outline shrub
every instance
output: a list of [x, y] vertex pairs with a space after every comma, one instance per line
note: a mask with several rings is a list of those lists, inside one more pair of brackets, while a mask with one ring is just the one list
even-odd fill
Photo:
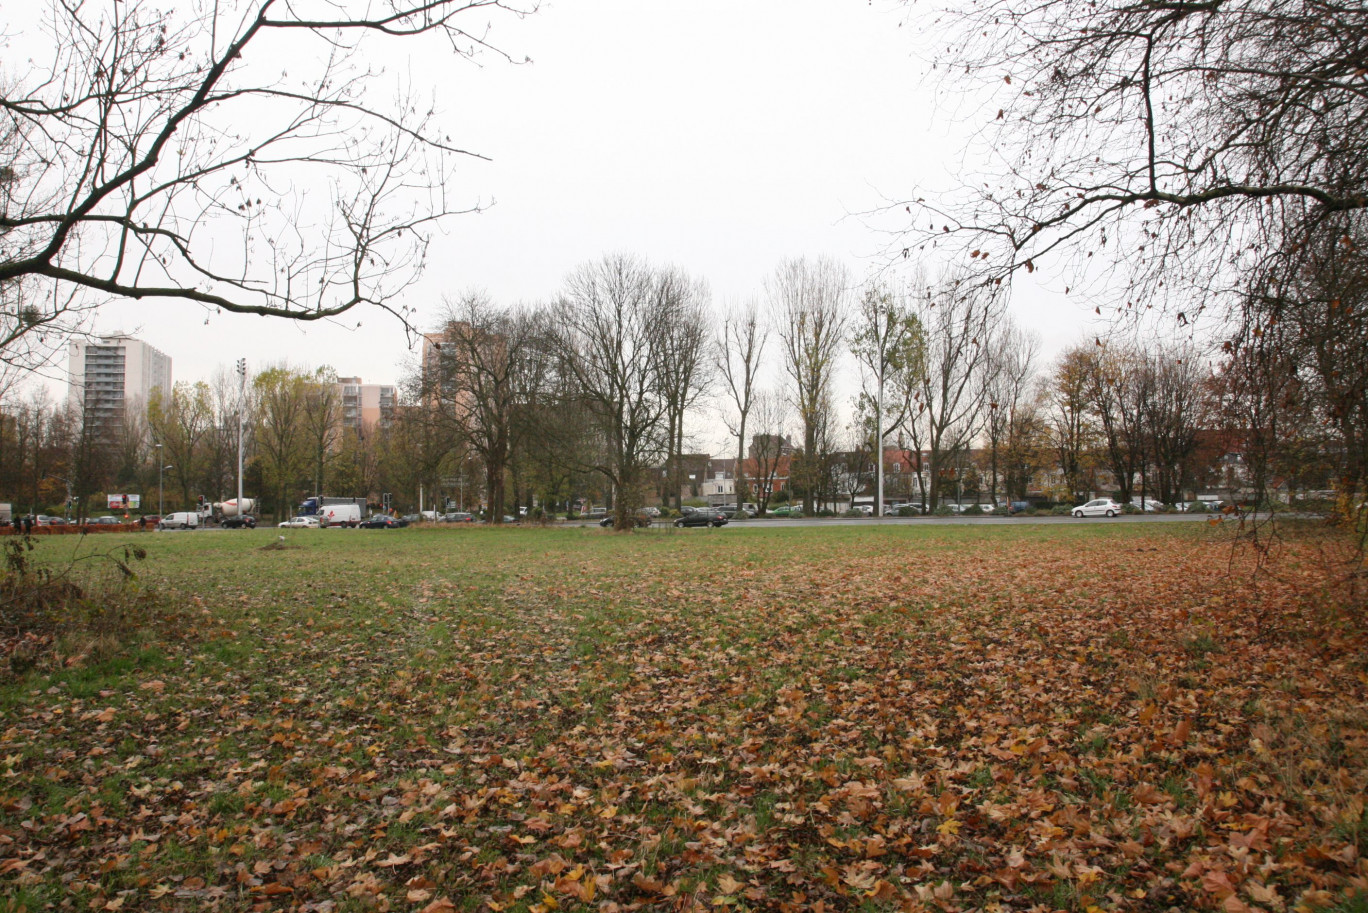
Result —
[[897, 515], [901, 517], [906, 517], [919, 516], [921, 512], [920, 508], [910, 505], [903, 505], [897, 509]]
[[963, 510], [963, 515], [980, 516], [984, 515], [984, 512], [979, 504], [975, 503], [970, 505]]
[[[66, 565], [55, 568], [33, 562], [34, 540], [26, 535], [6, 538], [0, 568], [0, 626], [12, 635], [4, 660], [13, 672], [22, 673], [51, 653], [66, 655], [65, 665], [75, 665], [88, 658], [99, 659], [115, 654], [156, 619], [158, 606], [152, 595], [137, 586], [133, 565], [147, 557], [142, 547], [124, 546], [106, 552], [77, 556]], [[79, 565], [83, 573], [78, 583], [73, 572]]]
[[[1065, 504], [1059, 504], [1050, 509], [1050, 514], [1054, 516], [1069, 516], [1072, 512], [1072, 507]], [[1029, 511], [1028, 509], [1027, 513], [1034, 513], [1034, 511]]]
[[934, 515], [939, 517], [952, 516], [953, 514], [952, 509], [948, 505], [942, 504], [935, 509], [933, 513]]

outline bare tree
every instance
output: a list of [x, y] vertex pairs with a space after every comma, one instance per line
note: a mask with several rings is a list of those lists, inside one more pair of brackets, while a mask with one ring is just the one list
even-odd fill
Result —
[[1189, 345], [1170, 353], [1149, 355], [1149, 373], [1152, 379], [1150, 394], [1143, 408], [1149, 446], [1153, 456], [1154, 474], [1159, 500], [1167, 505], [1182, 500], [1182, 489], [1191, 476], [1190, 462], [1197, 448], [1199, 431], [1210, 423], [1204, 386], [1208, 376], [1195, 349]]
[[1101, 431], [1110, 470], [1121, 501], [1125, 504], [1132, 499], [1136, 475], [1140, 476], [1143, 491], [1146, 466], [1145, 416], [1152, 380], [1146, 360], [1134, 349], [1098, 345], [1086, 362], [1085, 387], [1091, 410]]
[[684, 441], [684, 423], [687, 412], [705, 392], [711, 380], [712, 361], [704, 350], [711, 336], [711, 319], [708, 306], [709, 293], [705, 283], [691, 279], [679, 269], [669, 269], [661, 272], [657, 281], [657, 306], [665, 323], [658, 367], [662, 395], [664, 400], [667, 435], [666, 471], [671, 481], [670, 490], [674, 495], [676, 508], [682, 506], [681, 485], [681, 470]]
[[776, 391], [763, 390], [756, 393], [754, 401], [755, 427], [759, 430], [750, 438], [749, 459], [755, 467], [756, 496], [760, 516], [766, 513], [775, 493], [775, 485], [787, 464], [791, 466], [792, 450], [787, 440], [788, 420], [785, 397]]
[[826, 454], [820, 450], [824, 427], [828, 424], [832, 384], [848, 318], [849, 277], [844, 267], [829, 258], [808, 259], [800, 258], [783, 262], [767, 284], [773, 315], [772, 320], [783, 346], [784, 365], [791, 381], [790, 393], [803, 429], [803, 450], [796, 480], [803, 491], [805, 513], [813, 512], [816, 492], [821, 483], [821, 464]]
[[[971, 174], [957, 193], [920, 195], [904, 204], [912, 220], [900, 245], [909, 252], [929, 245], [968, 255], [964, 262], [986, 280], [998, 282], [1016, 272], [1072, 258], [1079, 278], [1087, 275], [1088, 258], [1098, 253], [1128, 264], [1132, 281], [1117, 303], [1124, 310], [1156, 297], [1174, 302], [1181, 323], [1212, 302], [1234, 312], [1252, 267], [1298, 247], [1327, 224], [1368, 207], [1368, 92], [1364, 91], [1363, 49], [1368, 43], [1368, 10], [1361, 3], [1326, 0], [1256, 0], [1241, 4], [1145, 2], [1099, 5], [1086, 0], [1051, 0], [1036, 4], [993, 1], [957, 6], [945, 16], [955, 35], [937, 35], [939, 69], [962, 86], [975, 83], [983, 88], [990, 125], [980, 136], [1005, 167], [996, 175]], [[1191, 308], [1193, 286], [1203, 293]]]
[[668, 449], [665, 402], [658, 370], [670, 322], [658, 306], [659, 275], [643, 261], [626, 255], [613, 255], [580, 267], [570, 275], [554, 316], [559, 339], [561, 371], [573, 382], [575, 398], [582, 402], [602, 448], [588, 466], [602, 475], [613, 488], [616, 529], [630, 529], [633, 512], [640, 504], [648, 470]]
[[728, 421], [728, 427], [737, 440], [737, 453], [735, 479], [736, 501], [739, 508], [750, 499], [746, 468], [747, 425], [756, 398], [755, 381], [760, 368], [769, 331], [762, 321], [757, 303], [752, 299], [725, 317], [714, 345], [715, 367], [724, 384], [731, 406], [735, 407], [735, 421]]
[[921, 289], [913, 298], [917, 318], [925, 334], [924, 358], [912, 410], [905, 424], [914, 447], [926, 451], [929, 486], [927, 508], [933, 510], [938, 506], [941, 476], [954, 453], [967, 450], [982, 425], [993, 363], [990, 357], [1002, 315], [1000, 303], [992, 292], [952, 278]]
[[[990, 355], [993, 366], [989, 373], [987, 412], [984, 431], [989, 444], [990, 470], [990, 498], [996, 506], [1001, 454], [1011, 454], [1013, 461], [1019, 463], [1035, 424], [1034, 400], [1031, 393], [1035, 380], [1035, 361], [1041, 343], [1036, 335], [1022, 331], [1007, 320], [997, 336]], [[1004, 492], [1010, 498], [1012, 491]]]
[[540, 356], [544, 334], [543, 316], [531, 308], [497, 309], [484, 293], [472, 291], [447, 302], [435, 376], [427, 379], [432, 391], [441, 393], [441, 408], [451, 411], [456, 428], [484, 465], [486, 498], [491, 522], [501, 523], [505, 512], [507, 476], [525, 435], [534, 430], [520, 419], [520, 410], [540, 396], [544, 363]]
[[[183, 300], [216, 310], [317, 321], [366, 303], [404, 317], [408, 311], [398, 298], [421, 271], [433, 222], [478, 204], [456, 202], [454, 164], [470, 156], [442, 128], [431, 101], [393, 86], [368, 60], [398, 38], [413, 50], [428, 43], [460, 59], [497, 51], [489, 41], [489, 14], [499, 9], [520, 16], [536, 7], [496, 0], [437, 0], [376, 6], [347, 0], [311, 10], [273, 0], [195, 0], [171, 14], [144, 0], [97, 6], [52, 1], [40, 29], [21, 35], [30, 56], [27, 73], [4, 86], [0, 103], [0, 291], [20, 305], [0, 327], [0, 342], [13, 342], [40, 327], [58, 326], [98, 300], [61, 291], [79, 288], [103, 296]], [[17, 281], [37, 284], [23, 295], [12, 294]]]

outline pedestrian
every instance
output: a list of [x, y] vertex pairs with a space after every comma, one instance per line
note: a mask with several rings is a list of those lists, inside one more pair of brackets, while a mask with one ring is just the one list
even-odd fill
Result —
[[30, 514], [23, 517], [25, 535], [31, 534], [34, 523], [34, 517]]

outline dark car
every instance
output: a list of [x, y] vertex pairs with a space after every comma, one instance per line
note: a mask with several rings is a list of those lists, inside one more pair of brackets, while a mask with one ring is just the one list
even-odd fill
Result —
[[385, 515], [374, 515], [358, 524], [358, 528], [373, 529], [383, 529], [402, 528], [408, 526], [407, 521]]
[[728, 518], [722, 511], [708, 508], [698, 508], [685, 513], [674, 521], [674, 527], [690, 527], [707, 526], [720, 527], [728, 523]]
[[1015, 515], [1023, 513], [1031, 509], [1031, 504], [1026, 501], [1011, 501], [1008, 506], [1008, 515]]
[[476, 522], [475, 517], [470, 512], [451, 512], [442, 515], [439, 521], [447, 523], [472, 523]]
[[255, 517], [249, 516], [234, 516], [224, 518], [221, 523], [222, 528], [227, 529], [236, 529], [240, 528], [255, 529], [257, 524]]

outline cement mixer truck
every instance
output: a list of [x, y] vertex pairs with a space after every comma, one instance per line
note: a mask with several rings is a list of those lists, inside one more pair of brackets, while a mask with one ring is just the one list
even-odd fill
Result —
[[244, 497], [240, 506], [237, 498], [219, 502], [211, 502], [201, 498], [199, 509], [202, 523], [215, 522], [225, 529], [242, 528], [256, 528], [256, 519], [252, 514], [256, 506], [254, 499]]

